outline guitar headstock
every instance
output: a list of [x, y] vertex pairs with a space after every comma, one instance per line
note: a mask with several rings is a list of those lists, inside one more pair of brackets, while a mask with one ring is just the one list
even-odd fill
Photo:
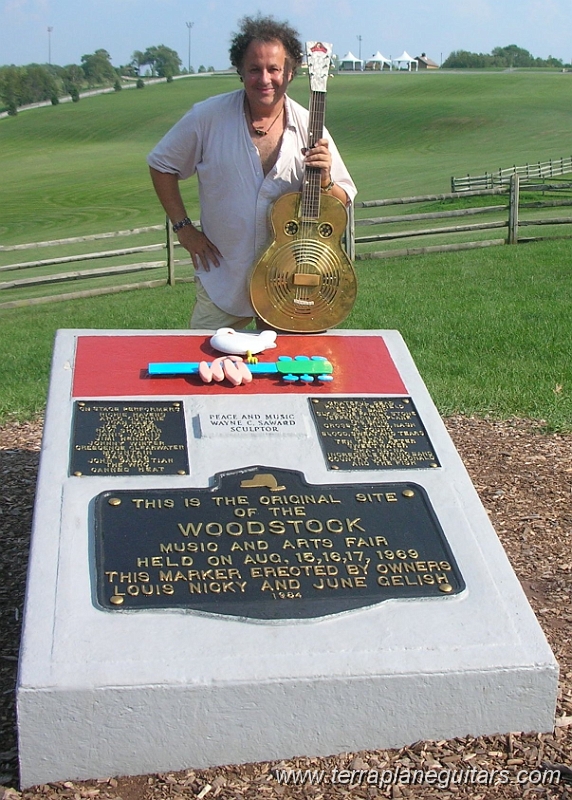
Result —
[[328, 77], [332, 50], [332, 44], [318, 41], [306, 42], [306, 54], [308, 66], [308, 72], [310, 80], [310, 87], [313, 92], [326, 92], [326, 85]]

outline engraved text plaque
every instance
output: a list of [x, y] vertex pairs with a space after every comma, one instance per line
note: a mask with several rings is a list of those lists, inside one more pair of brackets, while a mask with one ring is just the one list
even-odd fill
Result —
[[121, 610], [181, 608], [226, 615], [266, 619], [314, 618], [375, 604], [391, 598], [444, 598], [462, 591], [465, 585], [443, 531], [423, 488], [411, 482], [391, 483], [309, 485], [299, 472], [260, 466], [219, 474], [213, 487], [165, 490], [126, 490], [102, 492], [95, 500], [95, 534], [97, 598], [100, 608]]
[[441, 466], [417, 411], [411, 399], [407, 397], [357, 397], [353, 398], [315, 398], [310, 401], [310, 405], [328, 468], [334, 470], [364, 470], [434, 468]]
[[79, 401], [74, 404], [74, 413], [71, 445], [70, 474], [78, 476], [86, 475], [148, 475], [187, 474], [189, 470], [183, 403], [175, 401], [160, 402], [96, 401]]

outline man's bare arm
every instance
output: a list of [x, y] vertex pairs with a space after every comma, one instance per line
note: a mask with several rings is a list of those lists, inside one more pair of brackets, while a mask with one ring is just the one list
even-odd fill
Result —
[[[190, 253], [195, 269], [202, 266], [205, 271], [210, 271], [210, 266], [219, 267], [221, 255], [218, 249], [204, 234], [191, 224], [186, 224], [177, 231], [178, 239], [182, 246]], [[179, 177], [175, 174], [162, 172], [150, 167], [151, 178], [157, 195], [167, 215], [173, 224], [178, 223], [188, 217], [179, 187]]]

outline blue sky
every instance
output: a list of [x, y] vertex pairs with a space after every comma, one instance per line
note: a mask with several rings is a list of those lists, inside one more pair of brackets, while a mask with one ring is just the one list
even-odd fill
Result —
[[[274, 7], [278, 19], [286, 18], [299, 30], [302, 40], [320, 39], [334, 43], [334, 53], [343, 56], [349, 50], [365, 59], [379, 49], [385, 57], [396, 57], [406, 50], [412, 57], [424, 53], [438, 63], [457, 49], [488, 53], [495, 47], [515, 44], [542, 58], [552, 55], [566, 62], [572, 62], [572, 3], [567, 0], [380, 0], [292, 0]], [[81, 57], [103, 47], [108, 51], [115, 66], [129, 63], [134, 50], [144, 50], [149, 46], [163, 44], [177, 51], [186, 67], [188, 59], [189, 30], [185, 22], [191, 22], [191, 62], [195, 69], [202, 65], [219, 69], [228, 67], [228, 44], [239, 17], [261, 11], [273, 13], [270, 4], [245, 0], [203, 0], [199, 3], [180, 0], [0, 0], [0, 64], [46, 63], [50, 52], [53, 64], [80, 63]]]

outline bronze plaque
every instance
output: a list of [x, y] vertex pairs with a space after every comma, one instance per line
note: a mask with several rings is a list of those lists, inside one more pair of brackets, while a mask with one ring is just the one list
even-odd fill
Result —
[[352, 398], [313, 398], [309, 402], [328, 468], [332, 470], [367, 470], [433, 468], [441, 466], [412, 400], [408, 397], [358, 397]]
[[75, 401], [71, 443], [70, 474], [78, 476], [89, 475], [107, 475], [188, 474], [189, 468], [183, 403], [176, 401], [159, 402], [105, 401]]
[[424, 488], [412, 483], [309, 485], [299, 472], [260, 466], [216, 475], [213, 487], [193, 489], [105, 491], [95, 498], [95, 547], [97, 603], [106, 610], [131, 610], [182, 608], [223, 615], [270, 620], [320, 617], [379, 603], [387, 599], [445, 598], [463, 591], [464, 582]]

